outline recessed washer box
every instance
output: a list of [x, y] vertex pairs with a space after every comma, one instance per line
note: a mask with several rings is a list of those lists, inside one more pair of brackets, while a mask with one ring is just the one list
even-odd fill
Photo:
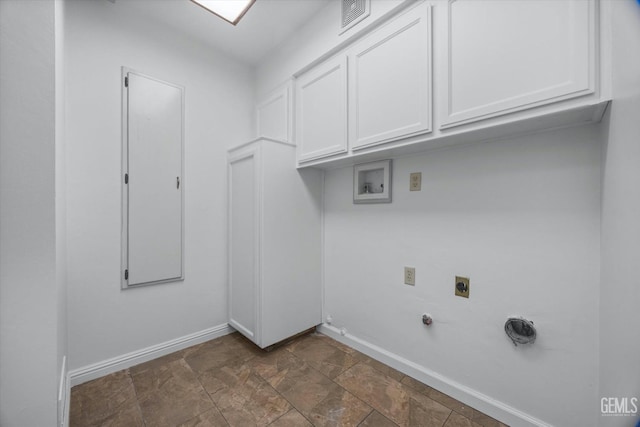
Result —
[[391, 203], [391, 160], [380, 161], [355, 165], [354, 170], [353, 199], [354, 203]]

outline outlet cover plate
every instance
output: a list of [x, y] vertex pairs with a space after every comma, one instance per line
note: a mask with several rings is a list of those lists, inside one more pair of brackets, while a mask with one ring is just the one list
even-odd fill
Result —
[[455, 295], [460, 297], [469, 298], [470, 286], [470, 279], [465, 277], [456, 276], [454, 290], [455, 288]]
[[415, 268], [411, 267], [404, 267], [404, 282], [406, 285], [415, 286]]
[[421, 172], [410, 173], [410, 191], [421, 191]]

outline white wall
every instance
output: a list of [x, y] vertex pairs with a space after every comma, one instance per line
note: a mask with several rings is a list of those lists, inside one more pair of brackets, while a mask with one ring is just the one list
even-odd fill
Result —
[[342, 34], [339, 34], [341, 18], [340, 2], [332, 1], [325, 8], [321, 9], [313, 19], [296, 31], [295, 36], [283, 44], [257, 67], [256, 74], [256, 91], [259, 103], [270, 92], [290, 78], [292, 74], [306, 66], [331, 49], [355, 36], [357, 32], [373, 23], [378, 19], [396, 8], [406, 1], [412, 2], [414, 0], [371, 0], [371, 14], [360, 23]]
[[[601, 140], [598, 126], [588, 126], [433, 152], [394, 160], [392, 205], [353, 205], [352, 200], [352, 167], [327, 172], [325, 180], [325, 315], [333, 318], [332, 327], [345, 328], [350, 335], [414, 363], [437, 376], [471, 390], [447, 389], [461, 398], [478, 393], [498, 404], [552, 425], [573, 426], [592, 425], [598, 410], [598, 313], [600, 264]], [[341, 41], [332, 24], [337, 17], [337, 5], [330, 5], [257, 70], [257, 93], [264, 94]], [[511, 315], [522, 315], [534, 321], [539, 331], [538, 341], [531, 347], [514, 347], [503, 331], [504, 322]], [[471, 277], [471, 298], [467, 300], [454, 296], [454, 275]], [[422, 192], [408, 192], [410, 172], [423, 172]], [[416, 287], [402, 284], [404, 266], [416, 267]], [[436, 323], [427, 331], [420, 321], [425, 311], [433, 315]], [[393, 8], [391, 3], [373, 1], [372, 10], [382, 5], [387, 12]], [[522, 424], [524, 419], [517, 416], [508, 421]]]
[[[597, 321], [599, 264], [600, 148], [595, 127], [584, 127], [441, 151], [393, 161], [393, 203], [385, 205], [356, 205], [352, 203], [352, 167], [327, 172], [325, 186], [325, 314], [333, 317], [333, 325], [454, 381], [544, 421], [560, 426], [591, 425], [597, 390]], [[514, 347], [502, 328], [507, 318], [516, 314], [534, 321], [540, 335], [533, 346]], [[454, 276], [471, 277], [469, 300], [454, 296]], [[409, 192], [409, 173], [422, 172], [422, 192]], [[403, 266], [416, 267], [416, 287], [403, 285]], [[420, 318], [425, 311], [434, 317], [434, 325], [425, 330]]]
[[0, 280], [0, 424], [4, 427], [53, 426], [56, 420], [60, 354], [65, 350], [58, 347], [59, 318], [58, 305], [60, 284], [56, 284], [56, 248], [55, 153], [54, 2], [3, 0], [0, 4]]
[[[65, 132], [65, 94], [64, 43], [64, 0], [55, 0], [55, 116], [55, 183], [56, 275], [58, 312], [58, 370], [60, 374], [60, 396], [61, 404], [65, 405], [67, 389], [66, 380], [67, 374], [65, 357], [67, 353], [67, 264], [66, 241], [66, 155]], [[58, 411], [64, 411], [65, 407], [61, 406]]]
[[[640, 280], [637, 269], [640, 252], [640, 126], [640, 6], [638, 2], [630, 0], [612, 2], [614, 26], [612, 30], [613, 80], [614, 99], [603, 127], [603, 137], [605, 141], [604, 158], [602, 221], [602, 275], [600, 297], [601, 322], [600, 339], [600, 397], [640, 398], [640, 341], [637, 334], [640, 329]], [[622, 426], [633, 425], [627, 417], [601, 417], [597, 424], [603, 426]]]
[[[75, 369], [226, 323], [226, 147], [246, 141], [253, 135], [253, 87], [251, 70], [160, 24], [150, 22], [129, 6], [131, 2], [85, 1], [73, 0], [66, 4], [67, 133], [68, 224], [69, 304], [69, 347], [70, 369]], [[186, 107], [185, 138], [185, 281], [122, 291], [120, 287], [121, 156], [121, 66], [126, 66], [161, 79], [185, 86]]]

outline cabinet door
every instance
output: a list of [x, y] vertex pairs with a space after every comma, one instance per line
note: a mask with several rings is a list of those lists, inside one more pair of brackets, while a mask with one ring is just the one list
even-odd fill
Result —
[[445, 87], [441, 109], [442, 128], [447, 128], [554, 102], [593, 93], [595, 89], [595, 4], [595, 0], [558, 0], [550, 1], [528, 0], [511, 1], [495, 0], [478, 1], [472, 0], [448, 0], [447, 35], [443, 75]]
[[123, 150], [124, 169], [123, 186], [123, 262], [124, 270], [122, 288], [183, 279], [183, 184], [182, 180], [183, 122], [183, 88], [125, 69], [126, 85], [124, 95], [124, 118], [126, 126]]
[[351, 148], [355, 150], [385, 142], [396, 138], [431, 131], [431, 29], [430, 6], [426, 4], [421, 4], [368, 36], [351, 49], [349, 55], [349, 123]]
[[291, 90], [290, 83], [288, 83], [272, 93], [265, 99], [257, 105], [256, 110], [257, 125], [256, 123], [257, 133], [258, 137], [266, 137], [288, 142], [292, 140], [290, 127], [291, 119], [291, 111], [290, 106], [292, 103], [290, 97]]
[[228, 297], [229, 321], [230, 325], [253, 341], [257, 342], [256, 326], [257, 322], [257, 299], [259, 272], [258, 228], [259, 196], [259, 150], [255, 148], [231, 158], [228, 167], [229, 190], [228, 234], [229, 250], [228, 254], [229, 258], [228, 277], [229, 282]]
[[299, 77], [296, 81], [296, 143], [298, 147], [298, 161], [304, 161], [347, 152], [347, 61], [344, 55], [321, 64]]

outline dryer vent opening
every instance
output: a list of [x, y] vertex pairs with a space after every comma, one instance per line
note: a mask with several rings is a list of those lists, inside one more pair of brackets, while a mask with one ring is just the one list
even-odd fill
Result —
[[504, 327], [507, 335], [517, 347], [518, 344], [530, 344], [535, 341], [537, 334], [535, 326], [531, 321], [521, 318], [511, 317], [506, 322]]

